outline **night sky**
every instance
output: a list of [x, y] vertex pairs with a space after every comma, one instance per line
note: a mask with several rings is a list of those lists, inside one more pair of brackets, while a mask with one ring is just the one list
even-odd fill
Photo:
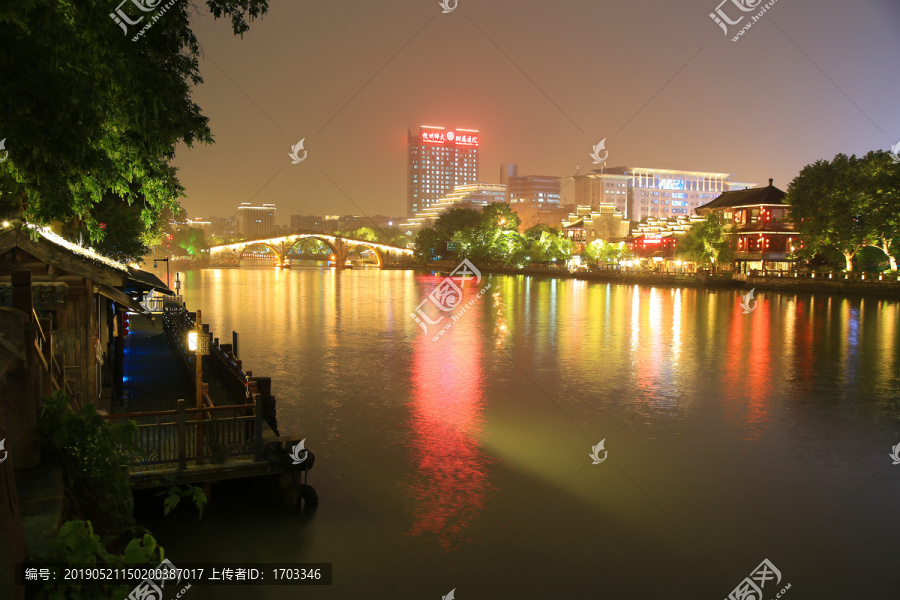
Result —
[[[735, 43], [730, 39], [750, 18], [724, 32], [709, 17], [721, 0], [648, 0], [533, 2], [459, 0], [456, 10], [444, 15], [437, 0], [364, 2], [341, 0], [271, 0], [268, 15], [253, 23], [243, 40], [232, 35], [229, 24], [201, 11], [193, 19], [205, 55], [200, 66], [205, 81], [193, 96], [210, 120], [216, 144], [179, 149], [175, 163], [189, 196], [181, 201], [191, 217], [232, 216], [241, 202], [277, 204], [277, 223], [288, 223], [290, 214], [406, 215], [406, 130], [422, 124], [480, 130], [480, 181], [498, 182], [500, 163], [518, 163], [519, 173], [565, 176], [595, 168], [589, 156], [592, 145], [607, 137], [608, 166], [624, 165], [734, 173], [738, 181], [765, 184], [770, 176], [782, 190], [805, 164], [843, 152], [862, 154], [873, 149], [888, 149], [900, 140], [900, 5], [897, 0], [779, 0]], [[304, 137], [307, 160], [293, 166], [287, 153]], [[733, 18], [758, 12], [742, 13], [729, 2], [722, 7]], [[572, 183], [564, 189], [564, 200], [571, 196]]]

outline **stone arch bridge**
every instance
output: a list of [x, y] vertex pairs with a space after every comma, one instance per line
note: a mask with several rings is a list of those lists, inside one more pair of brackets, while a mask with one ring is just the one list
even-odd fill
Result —
[[247, 240], [235, 243], [213, 246], [209, 248], [211, 262], [239, 259], [245, 251], [254, 247], [264, 247], [269, 249], [275, 254], [276, 266], [280, 267], [287, 266], [290, 254], [296, 245], [303, 240], [312, 239], [323, 242], [331, 251], [336, 269], [343, 269], [347, 261], [349, 251], [356, 246], [361, 246], [373, 251], [377, 259], [378, 268], [406, 265], [413, 256], [413, 251], [410, 249], [368, 241], [319, 233], [294, 233], [289, 235], [273, 238]]

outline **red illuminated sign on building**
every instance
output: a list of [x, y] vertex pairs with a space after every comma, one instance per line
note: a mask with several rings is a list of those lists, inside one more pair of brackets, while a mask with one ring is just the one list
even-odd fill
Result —
[[447, 137], [448, 141], [453, 141], [456, 145], [465, 146], [478, 146], [478, 135], [471, 132], [462, 133], [458, 131], [456, 132], [448, 132]]
[[438, 144], [453, 143], [458, 146], [478, 146], [478, 138], [477, 133], [471, 132], [449, 131], [445, 132], [442, 130], [421, 130], [421, 141], [424, 143]]
[[421, 139], [423, 143], [429, 143], [444, 144], [446, 141], [445, 133], [441, 130], [423, 130], [421, 133]]

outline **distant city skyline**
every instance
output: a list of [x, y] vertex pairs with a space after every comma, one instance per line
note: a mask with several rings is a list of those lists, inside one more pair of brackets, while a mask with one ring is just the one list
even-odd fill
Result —
[[[277, 204], [279, 225], [293, 214], [405, 215], [407, 194], [407, 131], [425, 123], [480, 130], [480, 182], [497, 183], [500, 164], [518, 164], [520, 173], [564, 177], [593, 171], [592, 148], [604, 138], [608, 166], [637, 165], [660, 169], [732, 173], [737, 181], [766, 182], [771, 176], [782, 190], [805, 164], [843, 154], [890, 148], [900, 140], [900, 84], [892, 65], [900, 50], [900, 2], [885, 0], [853, 5], [835, 0], [778, 3], [734, 44], [709, 17], [717, 2], [695, 0], [679, 3], [646, 0], [636, 12], [632, 4], [529, 5], [503, 0], [487, 5], [461, 2], [451, 14], [441, 14], [440, 6], [402, 1], [356, 5], [350, 13], [340, 4], [300, 4], [277, 0], [240, 41], [205, 14], [197, 14], [195, 30], [205, 52], [200, 67], [206, 83], [194, 88], [194, 97], [210, 121], [216, 144], [177, 148], [174, 163], [189, 197], [181, 199], [190, 216], [231, 215], [241, 202]], [[307, 156], [293, 165], [288, 153], [302, 139]], [[561, 203], [573, 203], [574, 184], [563, 181]]]

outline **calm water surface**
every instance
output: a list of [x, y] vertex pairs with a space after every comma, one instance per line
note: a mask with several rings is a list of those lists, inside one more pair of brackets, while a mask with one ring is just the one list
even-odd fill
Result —
[[[140, 517], [154, 531], [172, 562], [332, 562], [335, 583], [328, 587], [192, 587], [187, 598], [439, 599], [455, 587], [457, 599], [631, 598], [724, 598], [767, 557], [782, 573], [782, 582], [765, 586], [766, 600], [790, 584], [783, 598], [900, 598], [900, 470], [887, 455], [900, 440], [898, 303], [888, 300], [759, 292], [756, 310], [743, 314], [739, 292], [627, 286], [515, 276], [484, 276], [491, 288], [436, 342], [408, 316], [443, 278], [402, 271], [241, 268], [187, 273], [183, 289], [189, 309], [202, 308], [203, 319], [224, 342], [237, 329], [245, 368], [272, 377], [281, 432], [302, 435], [318, 458], [309, 478], [321, 500], [315, 513], [284, 514], [271, 482], [264, 479], [218, 484], [202, 521], [187, 507], [163, 519], [159, 507], [145, 502]], [[594, 466], [588, 454], [603, 439], [609, 458]]]

